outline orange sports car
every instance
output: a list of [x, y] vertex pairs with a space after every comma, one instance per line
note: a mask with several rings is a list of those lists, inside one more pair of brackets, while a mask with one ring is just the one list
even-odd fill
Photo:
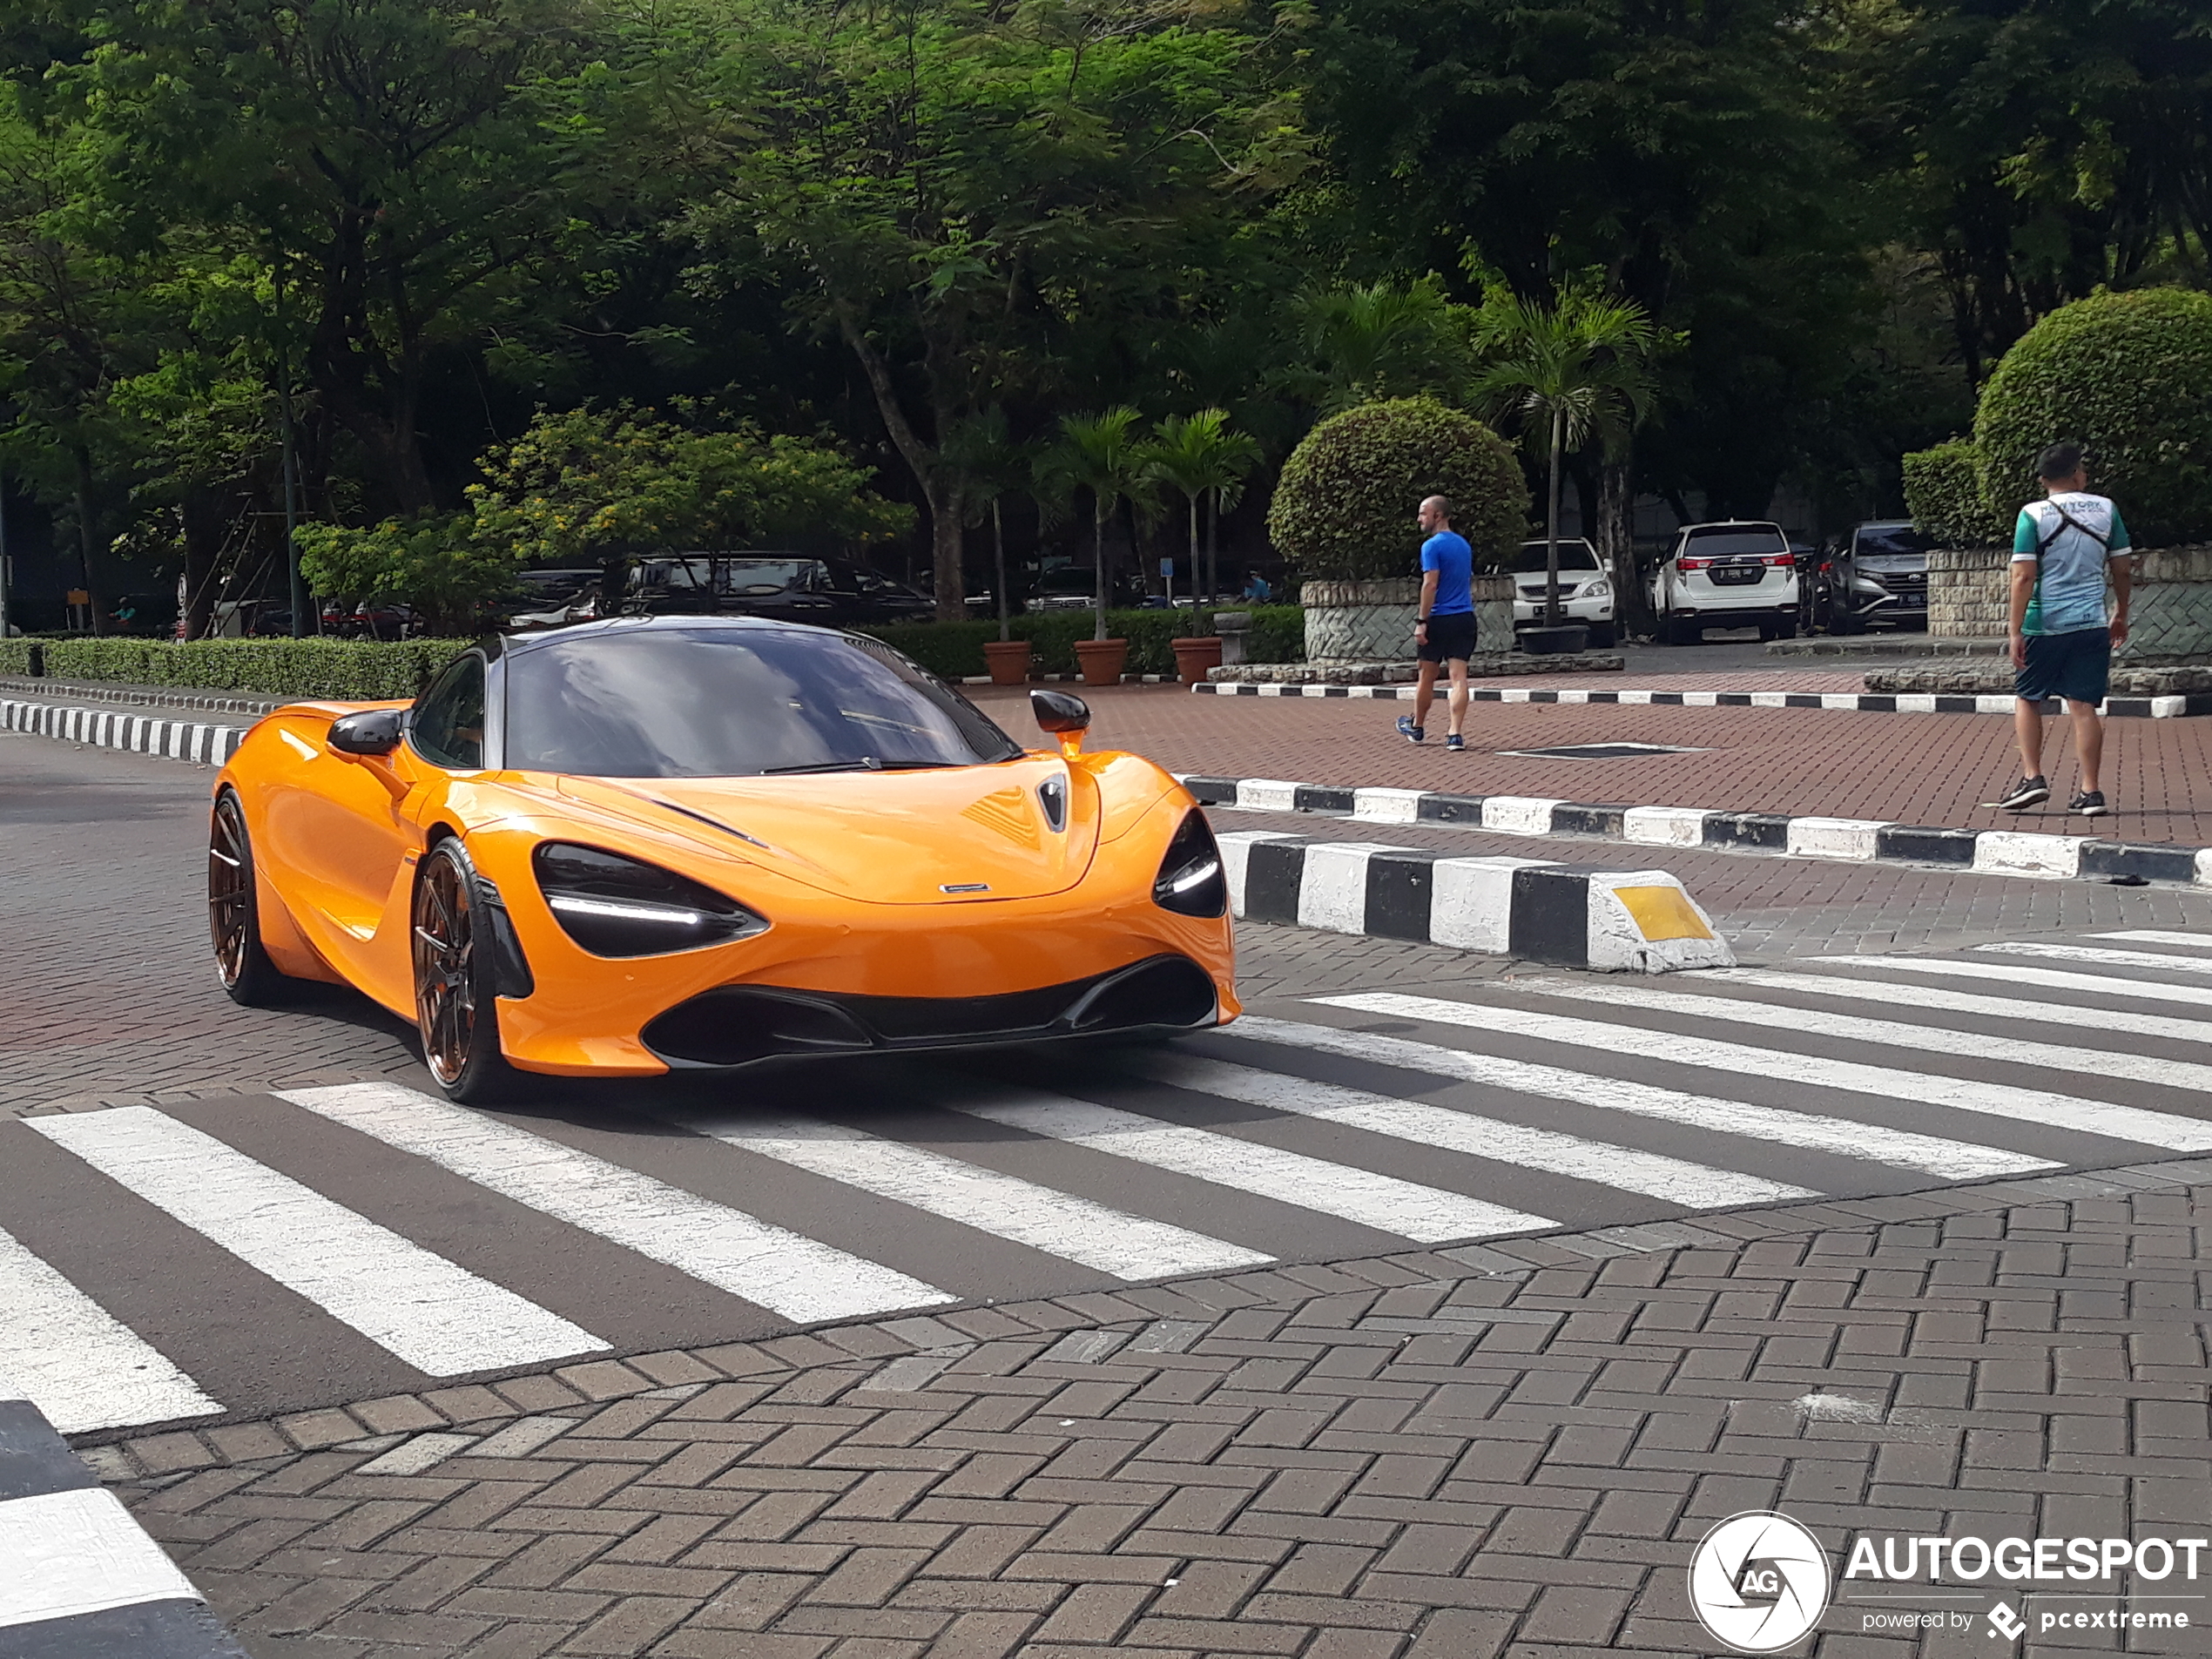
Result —
[[481, 644], [455, 659], [414, 704], [295, 703], [260, 721], [216, 781], [208, 860], [211, 933], [222, 983], [243, 1004], [276, 1001], [292, 978], [343, 981], [419, 1024], [428, 1069], [453, 1099], [489, 1099], [523, 1072], [606, 1077], [745, 1065], [774, 1057], [965, 1047], [1112, 1033], [1176, 1034], [1235, 1018], [1231, 926], [1219, 854], [1203, 813], [1173, 777], [1138, 755], [1080, 751], [1089, 711], [1072, 695], [1033, 691], [1037, 719], [1058, 748], [1027, 752], [956, 691], [878, 641], [817, 628], [745, 618], [624, 618]]

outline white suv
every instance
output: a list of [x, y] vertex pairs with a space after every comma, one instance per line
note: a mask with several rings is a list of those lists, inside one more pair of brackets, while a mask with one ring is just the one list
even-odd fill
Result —
[[1683, 527], [1653, 578], [1652, 601], [1662, 644], [1697, 644], [1705, 628], [1757, 626], [1763, 640], [1795, 637], [1798, 621], [1798, 588], [1795, 556], [1780, 526], [1768, 522], [1731, 521]]
[[[1561, 538], [1558, 543], [1561, 621], [1588, 624], [1590, 646], [1609, 648], [1615, 642], [1615, 601], [1610, 582], [1591, 545], [1585, 538]], [[1548, 570], [1548, 543], [1541, 540], [1524, 543], [1510, 568], [1514, 586], [1514, 622], [1515, 631], [1543, 625]]]

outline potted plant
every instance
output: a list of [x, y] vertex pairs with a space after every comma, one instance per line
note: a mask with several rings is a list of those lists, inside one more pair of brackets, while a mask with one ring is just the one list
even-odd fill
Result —
[[1127, 662], [1128, 639], [1108, 637], [1107, 630], [1111, 583], [1103, 534], [1108, 517], [1123, 500], [1137, 501], [1150, 490], [1140, 412], [1126, 405], [1094, 415], [1062, 416], [1060, 440], [1039, 458], [1035, 471], [1041, 504], [1055, 504], [1084, 490], [1092, 501], [1096, 591], [1093, 639], [1074, 644], [1084, 685], [1119, 685]]
[[1032, 644], [1028, 639], [1015, 639], [1010, 633], [1011, 604], [1002, 516], [1003, 499], [1029, 477], [1035, 458], [1032, 446], [1013, 440], [1003, 409], [995, 404], [981, 415], [959, 426], [942, 450], [947, 464], [957, 469], [972, 517], [987, 512], [993, 530], [994, 593], [998, 617], [998, 638], [982, 644], [990, 681], [995, 685], [1025, 685], [1031, 674]]

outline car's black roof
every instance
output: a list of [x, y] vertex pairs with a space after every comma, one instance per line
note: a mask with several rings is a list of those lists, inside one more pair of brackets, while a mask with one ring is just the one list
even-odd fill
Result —
[[846, 637], [843, 631], [772, 618], [738, 615], [622, 617], [578, 623], [560, 628], [498, 636], [496, 648], [509, 653], [536, 649], [551, 643], [643, 631], [663, 632], [732, 632], [799, 631]]

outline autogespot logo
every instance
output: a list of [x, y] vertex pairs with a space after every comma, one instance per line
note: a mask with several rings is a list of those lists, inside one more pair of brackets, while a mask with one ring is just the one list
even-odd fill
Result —
[[1779, 1651], [1806, 1636], [1829, 1605], [1831, 1584], [1829, 1560], [1821, 1544], [1806, 1528], [1786, 1516], [1768, 1512], [1744, 1512], [1720, 1522], [1703, 1537], [1692, 1557], [1689, 1576], [1689, 1599], [1699, 1620], [1713, 1638], [1738, 1651], [1762, 1654]]

